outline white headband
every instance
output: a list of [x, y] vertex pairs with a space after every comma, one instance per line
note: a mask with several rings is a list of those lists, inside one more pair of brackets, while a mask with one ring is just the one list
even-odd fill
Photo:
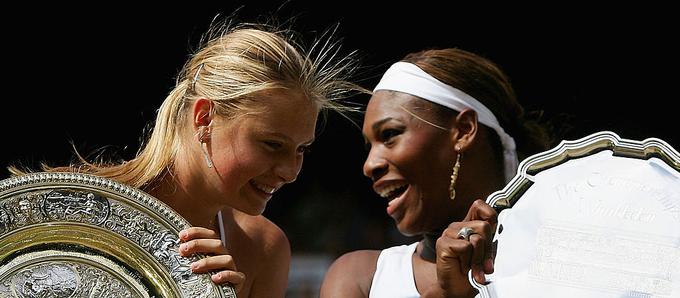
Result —
[[415, 65], [407, 62], [397, 62], [390, 67], [385, 73], [378, 84], [374, 89], [374, 92], [380, 90], [389, 90], [407, 93], [452, 109], [459, 112], [467, 108], [474, 110], [477, 113], [478, 121], [487, 126], [495, 130], [501, 141], [503, 149], [506, 182], [510, 181], [514, 176], [518, 166], [518, 160], [516, 150], [516, 145], [514, 139], [505, 132], [492, 112], [480, 102], [469, 95], [460, 90], [443, 83], [430, 75]]

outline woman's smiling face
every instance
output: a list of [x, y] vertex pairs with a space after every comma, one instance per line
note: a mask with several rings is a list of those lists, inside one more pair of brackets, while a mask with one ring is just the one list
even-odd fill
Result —
[[449, 131], [438, 128], [423, 121], [425, 119], [432, 122], [436, 118], [432, 109], [414, 109], [414, 102], [421, 106], [430, 104], [417, 97], [405, 93], [389, 91], [377, 91], [371, 98], [366, 110], [363, 127], [363, 133], [370, 150], [363, 167], [364, 175], [373, 180], [373, 190], [381, 196], [389, 200], [387, 212], [395, 221], [400, 232], [406, 235], [413, 235], [439, 228], [450, 218], [452, 206], [448, 193], [449, 179], [455, 157]]
[[211, 154], [219, 180], [211, 183], [223, 196], [222, 200], [229, 200], [229, 204], [235, 208], [252, 215], [261, 214], [273, 193], [287, 183], [294, 182], [301, 169], [304, 153], [315, 139], [315, 127], [319, 110], [315, 103], [299, 92], [279, 90], [265, 95], [267, 104], [264, 110], [256, 113], [243, 115], [233, 119], [225, 121], [214, 129], [211, 142]]

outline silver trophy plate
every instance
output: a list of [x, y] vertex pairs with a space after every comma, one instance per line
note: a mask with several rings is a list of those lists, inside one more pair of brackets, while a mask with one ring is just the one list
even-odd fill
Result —
[[190, 226], [188, 222], [164, 203], [143, 192], [110, 180], [89, 175], [70, 173], [36, 173], [7, 179], [0, 181], [0, 297], [24, 298], [127, 297], [216, 297], [236, 298], [233, 287], [215, 285], [208, 274], [193, 274], [190, 269], [190, 264], [205, 256], [181, 257], [178, 252], [178, 231]]
[[516, 298], [521, 297], [606, 297], [627, 298], [680, 297], [680, 154], [664, 141], [654, 138], [638, 141], [622, 139], [614, 133], [605, 131], [574, 141], [564, 141], [552, 150], [532, 156], [521, 163], [517, 174], [503, 190], [495, 192], [486, 199], [488, 204], [501, 211], [494, 239], [496, 246], [495, 272], [487, 277], [490, 281], [486, 286], [469, 279], [481, 297]]

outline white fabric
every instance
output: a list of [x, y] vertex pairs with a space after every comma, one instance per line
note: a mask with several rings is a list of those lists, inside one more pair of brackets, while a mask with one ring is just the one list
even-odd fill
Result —
[[401, 92], [416, 96], [449, 108], [459, 112], [467, 108], [474, 110], [477, 114], [479, 122], [495, 130], [501, 141], [504, 151], [504, 171], [506, 182], [513, 178], [518, 166], [518, 161], [515, 142], [513, 138], [505, 132], [492, 112], [480, 102], [474, 98], [460, 90], [444, 83], [438, 80], [427, 73], [414, 64], [405, 62], [397, 62], [386, 71], [378, 85], [374, 88], [374, 92], [380, 90], [388, 90]]
[[412, 257], [419, 242], [411, 244], [392, 247], [382, 250], [378, 258], [377, 263], [376, 271], [373, 277], [372, 283], [369, 294], [369, 298], [416, 298], [421, 297], [416, 288], [413, 270]]

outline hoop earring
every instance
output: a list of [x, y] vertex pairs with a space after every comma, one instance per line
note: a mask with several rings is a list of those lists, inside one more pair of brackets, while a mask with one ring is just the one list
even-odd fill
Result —
[[456, 195], [455, 186], [456, 182], [459, 172], [460, 165], [460, 161], [462, 157], [462, 155], [460, 152], [457, 154], [457, 158], [455, 163], [453, 167], [453, 171], [451, 176], [451, 180], [449, 188], [450, 196], [450, 200], [454, 200]]
[[198, 142], [200, 143], [200, 146], [204, 156], [204, 158], [207, 164], [208, 168], [212, 168], [213, 167], [213, 163], [207, 149], [207, 141], [210, 137], [210, 131], [208, 126], [200, 126], [196, 134]]

